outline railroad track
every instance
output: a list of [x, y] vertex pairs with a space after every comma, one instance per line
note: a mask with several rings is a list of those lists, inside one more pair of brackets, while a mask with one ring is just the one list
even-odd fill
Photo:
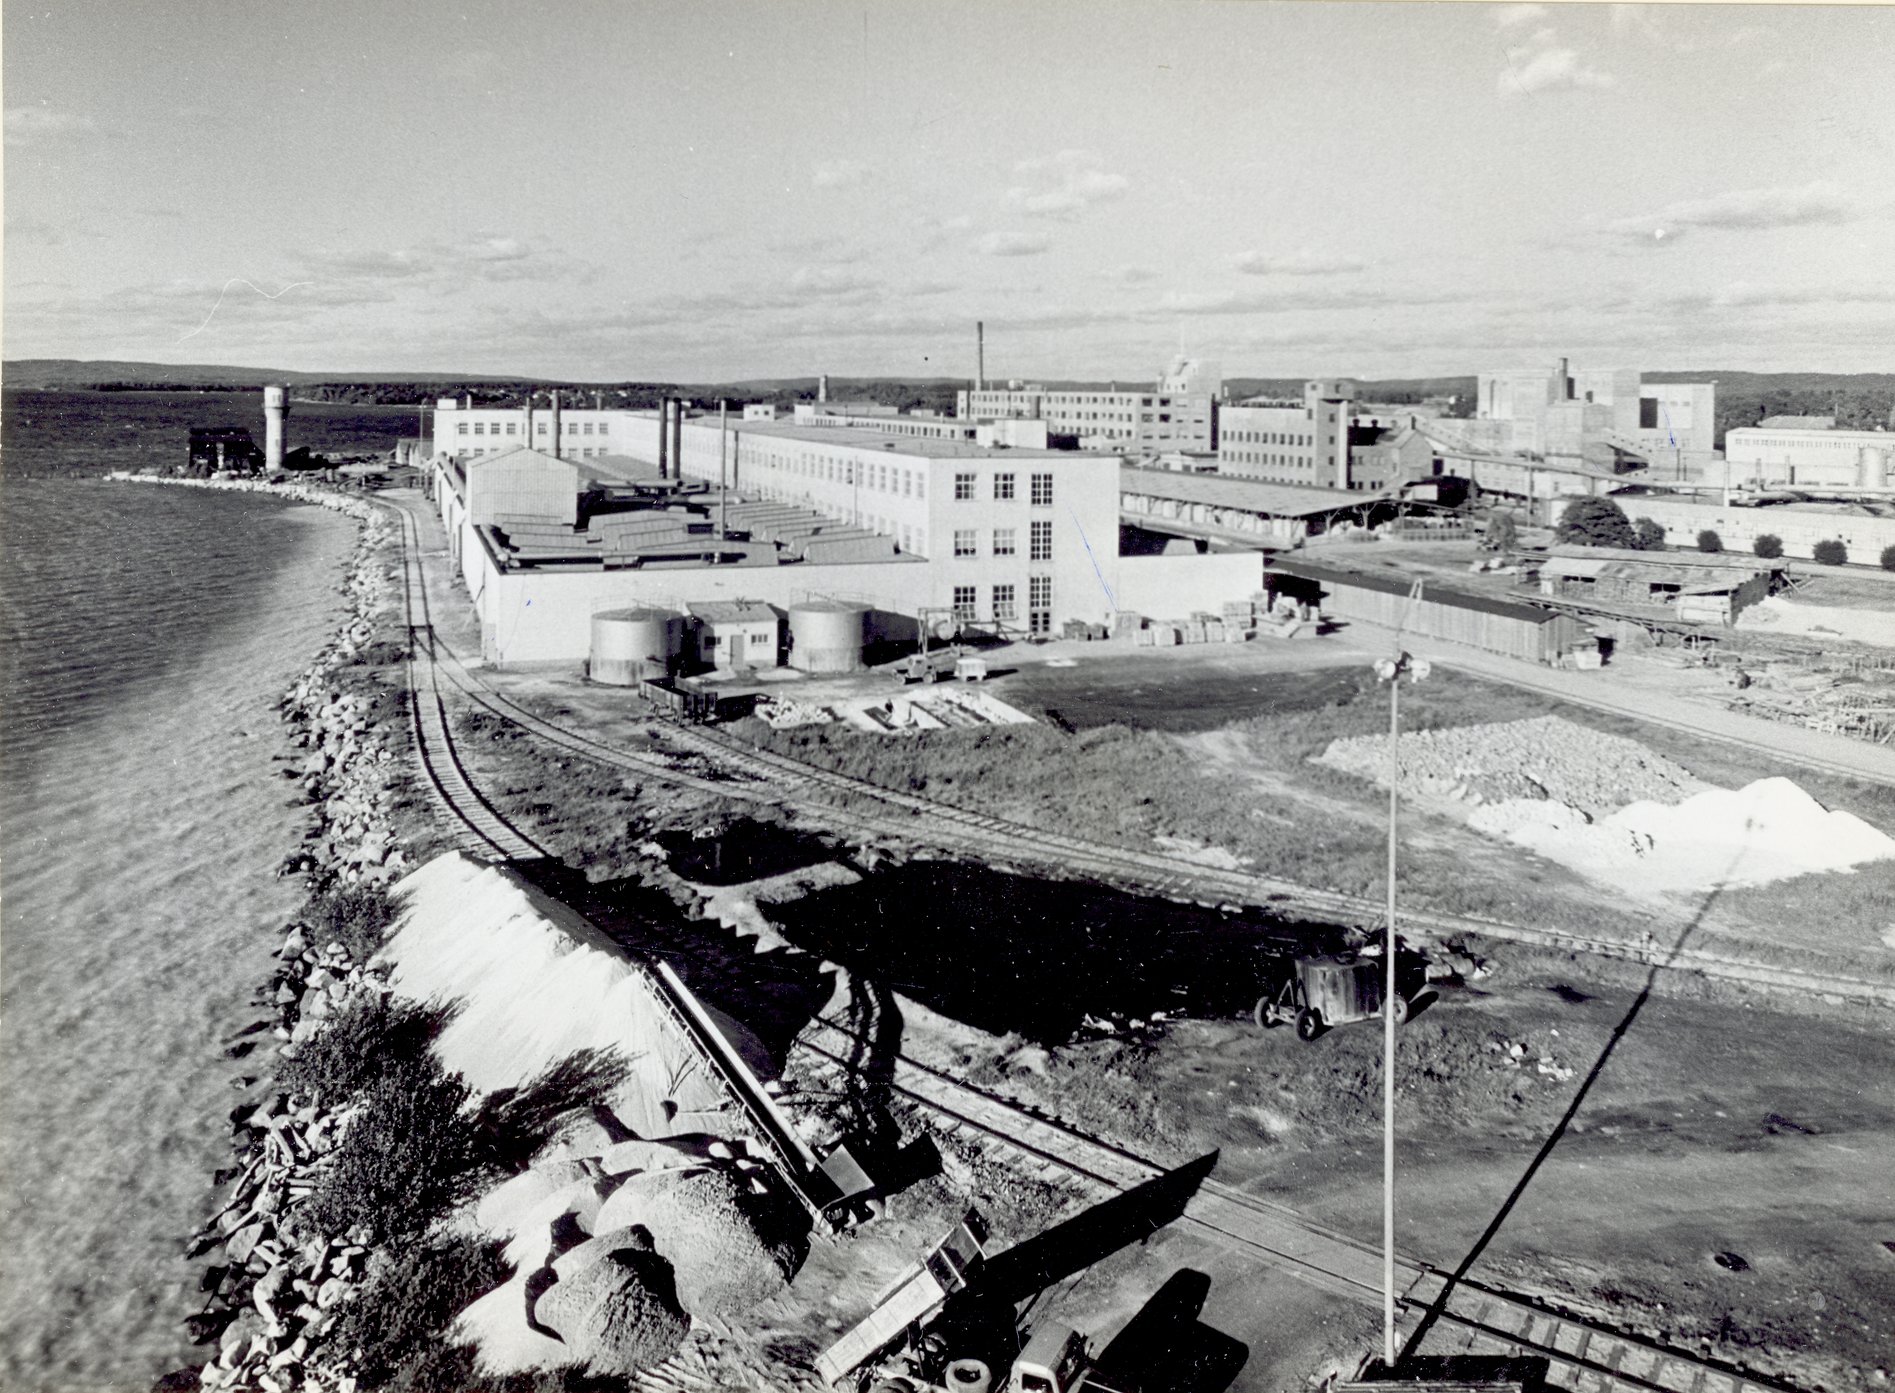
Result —
[[[1580, 1393], [1793, 1393], [1793, 1386], [1552, 1308], [1549, 1304], [1470, 1278], [1455, 1279], [1427, 1263], [1397, 1255], [1398, 1333], [1406, 1344], [1436, 1305], [1440, 1306], [1416, 1352], [1545, 1355], [1552, 1385]], [[943, 1131], [969, 1130], [1022, 1156], [1046, 1173], [1063, 1172], [1121, 1192], [1164, 1175], [1167, 1168], [1132, 1151], [902, 1055], [896, 1056], [890, 1088], [943, 1120]], [[1181, 1222], [1216, 1242], [1332, 1294], [1379, 1308], [1383, 1300], [1383, 1258], [1379, 1249], [1309, 1221], [1293, 1210], [1208, 1179], [1186, 1203]], [[798, 1044], [844, 1069], [867, 1040], [834, 1021], [820, 1017]]]
[[[1512, 1352], [1546, 1355], [1555, 1386], [1587, 1393], [1798, 1393], [1791, 1387], [1560, 1312], [1531, 1300], [1467, 1278], [1456, 1281], [1414, 1259], [1398, 1259], [1402, 1329], [1408, 1336], [1438, 1304], [1424, 1348], [1429, 1352]], [[627, 751], [555, 725], [478, 685], [433, 633], [416, 528], [403, 509], [405, 614], [410, 638], [408, 683], [417, 762], [435, 795], [458, 823], [457, 841], [478, 855], [507, 861], [544, 857], [547, 851], [490, 803], [474, 784], [456, 750], [441, 683], [445, 669], [449, 685], [487, 708], [572, 751], [671, 781], [731, 793], [729, 782], [683, 775], [659, 756]], [[1166, 1169], [1145, 1157], [898, 1054], [890, 1087], [957, 1128], [966, 1126], [1042, 1165], [1120, 1192], [1160, 1176]], [[1234, 1187], [1207, 1180], [1185, 1207], [1184, 1221], [1218, 1241], [1336, 1295], [1375, 1305], [1382, 1300], [1380, 1251]], [[743, 762], [758, 781], [757, 796], [776, 796], [784, 786], [825, 786], [857, 792], [854, 782], [755, 750]], [[815, 1022], [800, 1045], [846, 1069], [862, 1038], [825, 1017]], [[953, 809], [951, 820], [987, 834], [995, 823], [1012, 834], [1014, 825]], [[1043, 845], [1067, 845], [1090, 860], [1103, 850], [1074, 839], [1035, 834]], [[924, 815], [938, 809], [926, 801], [899, 796], [891, 800]]]
[[[1212, 908], [1248, 908], [1363, 927], [1382, 924], [1384, 912], [1378, 901], [1277, 878], [1204, 866], [1162, 853], [1100, 844], [887, 788], [761, 749], [726, 732], [667, 722], [665, 740], [703, 762], [703, 775], [679, 768], [677, 756], [613, 743], [549, 719], [486, 684], [432, 631], [421, 574], [418, 529], [402, 509], [411, 577], [411, 634], [417, 652], [425, 653], [424, 675], [437, 699], [442, 678], [468, 702], [523, 729], [545, 744], [654, 780], [725, 797], [775, 804], [794, 794], [804, 805], [823, 803], [827, 819], [841, 831], [922, 842], [998, 867], [1084, 876], [1133, 890]], [[1474, 934], [1557, 951], [1619, 960], [1668, 971], [1692, 972], [1749, 985], [1895, 1007], [1895, 983], [1769, 964], [1693, 948], [1632, 943], [1555, 928], [1404, 909], [1403, 929], [1440, 938]]]

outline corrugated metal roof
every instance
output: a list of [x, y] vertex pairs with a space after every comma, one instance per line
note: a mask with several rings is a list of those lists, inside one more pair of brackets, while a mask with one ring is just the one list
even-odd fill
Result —
[[[1403, 596], [1410, 592], [1414, 578], [1400, 575], [1353, 571], [1274, 555], [1266, 560], [1265, 575], [1277, 572], [1332, 585], [1345, 585]], [[1536, 623], [1550, 622], [1558, 617], [1555, 611], [1540, 606], [1442, 588], [1424, 580], [1422, 599], [1427, 602]]]
[[1358, 492], [1272, 483], [1226, 475], [1191, 474], [1126, 466], [1120, 472], [1120, 492], [1285, 517], [1301, 517], [1386, 500], [1392, 496], [1387, 491]]

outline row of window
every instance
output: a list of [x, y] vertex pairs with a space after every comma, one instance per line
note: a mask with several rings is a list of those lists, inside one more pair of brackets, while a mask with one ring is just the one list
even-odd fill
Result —
[[1270, 445], [1287, 445], [1308, 448], [1313, 442], [1313, 437], [1306, 435], [1280, 432], [1233, 429], [1227, 425], [1222, 434], [1222, 439], [1228, 442]]
[[[1030, 576], [1028, 584], [1028, 609], [1033, 621], [1034, 632], [1044, 632], [1049, 627], [1053, 593], [1053, 581], [1051, 576]], [[990, 611], [988, 617], [995, 621], [1017, 621], [1017, 586], [1012, 583], [998, 583], [990, 586]], [[980, 620], [978, 586], [971, 585], [955, 585], [951, 593], [954, 618], [964, 623]]]
[[[456, 434], [464, 436], [470, 434], [477, 436], [485, 434], [512, 436], [523, 434], [522, 423], [511, 421], [486, 423], [461, 421], [456, 423]], [[594, 423], [567, 420], [564, 424], [563, 434], [567, 436], [594, 435]], [[535, 423], [535, 436], [544, 436], [549, 433], [547, 421], [542, 420]], [[597, 425], [597, 434], [604, 435], [608, 433], [606, 424], [600, 421]]]
[[[1053, 539], [1053, 525], [1051, 521], [1033, 521], [1029, 527], [1029, 561], [1044, 561], [1052, 559]], [[978, 529], [955, 529], [953, 536], [953, 555], [958, 558], [975, 558], [981, 555]], [[989, 554], [996, 558], [1017, 555], [1017, 528], [997, 528], [992, 530]]]
[[[1030, 477], [1030, 505], [1034, 507], [1050, 507], [1053, 503], [1053, 475], [1049, 473], [1033, 473]], [[979, 476], [975, 471], [956, 472], [954, 479], [954, 497], [956, 501], [976, 501], [979, 495]], [[992, 477], [992, 500], [997, 501], [1010, 501], [1016, 499], [1016, 476], [1011, 472], [996, 472]]]
[[[739, 460], [745, 466], [773, 469], [792, 476], [853, 487], [859, 484], [854, 462], [799, 455], [785, 455], [747, 446], [740, 449]], [[927, 498], [926, 472], [880, 462], [866, 462], [861, 465], [859, 482], [861, 487], [895, 496]]]

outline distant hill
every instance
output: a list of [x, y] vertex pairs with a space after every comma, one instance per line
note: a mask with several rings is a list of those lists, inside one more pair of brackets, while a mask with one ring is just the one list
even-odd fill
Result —
[[540, 381], [536, 379], [441, 373], [391, 373], [301, 372], [278, 369], [216, 365], [188, 365], [116, 360], [17, 359], [0, 364], [5, 386], [23, 388], [82, 388], [131, 383], [176, 387], [252, 387], [275, 383], [294, 385], [306, 383], [417, 383], [450, 384], [502, 381]]

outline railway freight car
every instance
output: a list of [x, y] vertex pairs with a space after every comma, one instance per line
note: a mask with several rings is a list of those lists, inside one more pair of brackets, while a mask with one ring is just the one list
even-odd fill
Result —
[[1405, 624], [1405, 631], [1538, 663], [1555, 664], [1582, 640], [1581, 626], [1572, 617], [1532, 603], [1472, 594], [1425, 582], [1420, 600], [1410, 609], [1408, 597], [1414, 578], [1391, 573], [1357, 571], [1290, 558], [1272, 558], [1265, 569], [1265, 588], [1271, 595], [1284, 594], [1319, 605], [1325, 617], [1370, 623], [1390, 628]]

